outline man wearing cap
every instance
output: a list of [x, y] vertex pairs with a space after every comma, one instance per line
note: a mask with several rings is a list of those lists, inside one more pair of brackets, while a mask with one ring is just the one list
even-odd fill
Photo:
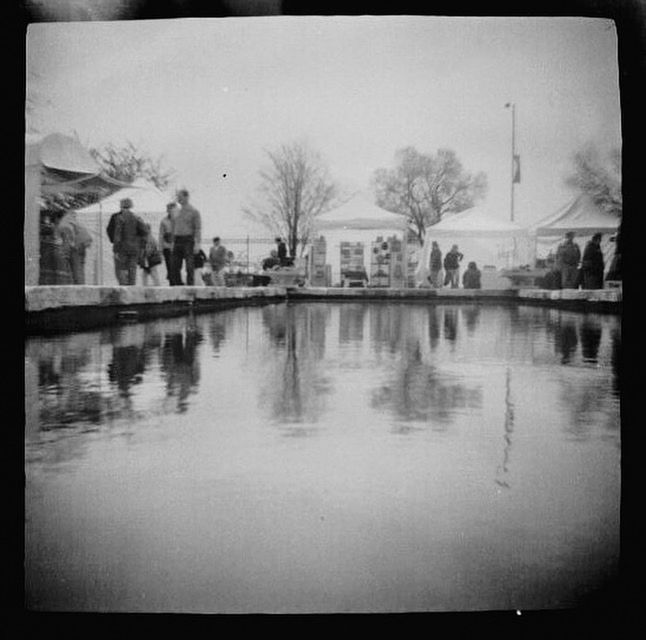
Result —
[[190, 286], [194, 285], [194, 255], [200, 251], [201, 239], [201, 217], [199, 211], [189, 204], [189, 194], [187, 190], [183, 189], [178, 192], [177, 199], [180, 207], [173, 219], [172, 228], [173, 238], [172, 261], [172, 274], [171, 285], [182, 285], [181, 275], [182, 263], [186, 262], [186, 284]]
[[131, 211], [133, 204], [129, 197], [120, 201], [121, 210], [115, 219], [113, 238], [113, 248], [117, 278], [120, 285], [136, 285], [137, 262], [140, 252], [142, 238], [146, 237], [146, 230], [144, 222]]
[[[132, 207], [132, 202], [129, 198], [120, 199], [120, 210], [117, 212], [111, 215], [106, 230], [110, 243], [113, 244], [113, 252], [114, 250], [114, 239], [117, 220], [121, 218], [124, 211]], [[114, 261], [115, 276], [118, 283], [120, 283], [119, 267], [115, 254]]]
[[574, 289], [578, 288], [578, 267], [581, 257], [581, 253], [579, 245], [573, 241], [575, 234], [573, 231], [568, 231], [565, 235], [565, 241], [558, 246], [556, 257], [557, 267], [561, 274], [562, 289]]

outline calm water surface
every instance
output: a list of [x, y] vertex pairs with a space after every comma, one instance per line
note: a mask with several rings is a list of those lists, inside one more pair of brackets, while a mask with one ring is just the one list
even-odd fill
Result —
[[619, 318], [538, 308], [374, 303], [301, 303], [244, 308], [59, 337], [32, 339], [26, 343], [26, 488], [25, 561], [27, 606], [38, 610], [212, 612], [331, 612], [526, 609], [574, 606], [616, 576], [619, 552], [620, 444], [617, 362], [621, 339]]

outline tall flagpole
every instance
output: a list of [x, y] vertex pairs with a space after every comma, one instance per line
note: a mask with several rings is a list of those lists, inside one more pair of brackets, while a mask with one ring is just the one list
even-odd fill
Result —
[[[516, 174], [519, 170], [519, 166], [517, 166], [517, 159], [515, 145], [515, 103], [510, 102], [505, 104], [505, 108], [511, 108], [512, 120], [511, 151], [511, 165], [510, 188], [510, 218], [511, 222], [514, 222], [514, 187], [516, 180]], [[514, 236], [513, 247], [513, 254], [511, 260], [513, 264], [516, 260], [516, 239]]]
[[511, 108], [512, 118], [511, 152], [511, 185], [510, 208], [510, 220], [514, 222], [514, 190], [516, 166], [515, 133], [515, 103], [508, 103], [504, 106], [507, 108]]

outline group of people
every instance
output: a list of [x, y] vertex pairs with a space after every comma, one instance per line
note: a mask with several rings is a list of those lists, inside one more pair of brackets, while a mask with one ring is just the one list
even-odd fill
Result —
[[[551, 253], [548, 257], [547, 262], [549, 269], [543, 280], [543, 287], [549, 289], [602, 289], [604, 285], [604, 274], [605, 266], [603, 252], [601, 248], [602, 233], [595, 233], [585, 247], [582, 254], [579, 246], [574, 240], [575, 234], [572, 230], [565, 234], [565, 240], [558, 247], [555, 255]], [[618, 270], [618, 251], [606, 279], [619, 279]]]
[[142, 285], [148, 285], [151, 279], [154, 286], [159, 286], [160, 282], [157, 268], [164, 260], [166, 268], [166, 279], [171, 286], [184, 284], [180, 275], [185, 264], [186, 284], [193, 286], [196, 262], [206, 258], [201, 249], [201, 217], [199, 211], [189, 203], [189, 192], [184, 189], [177, 193], [177, 202], [168, 203], [166, 216], [160, 223], [158, 243], [154, 238], [150, 226], [133, 212], [133, 201], [129, 198], [125, 198], [120, 201], [120, 211], [111, 216], [106, 231], [113, 246], [115, 274], [120, 285], [136, 285], [137, 267], [142, 269]]
[[275, 237], [276, 249], [271, 250], [270, 256], [264, 259], [261, 266], [263, 271], [271, 270], [278, 267], [289, 266], [293, 266], [293, 259], [287, 255], [287, 245], [281, 237]]
[[[460, 281], [460, 264], [464, 256], [459, 250], [458, 245], [453, 245], [450, 251], [443, 256], [440, 248], [437, 242], [433, 241], [431, 247], [429, 266], [430, 275], [428, 277], [429, 282], [433, 288], [439, 288], [450, 285], [451, 288], [458, 288]], [[477, 267], [476, 262], [470, 261], [462, 277], [462, 284], [465, 289], [477, 289], [481, 288], [481, 272]]]
[[[205, 283], [221, 287], [225, 284], [223, 272], [231, 258], [218, 237], [214, 237], [208, 258], [201, 248], [201, 216], [199, 211], [189, 203], [189, 191], [183, 189], [178, 192], [176, 202], [170, 202], [166, 207], [166, 215], [160, 222], [158, 240], [154, 238], [151, 227], [133, 212], [133, 202], [129, 197], [120, 200], [120, 211], [112, 215], [106, 229], [109, 239], [113, 246], [115, 274], [120, 285], [136, 285], [138, 267], [142, 272], [142, 285], [147, 286], [151, 281], [154, 286], [160, 286], [158, 266], [164, 263], [166, 270], [166, 280], [170, 286], [195, 285], [195, 273], [202, 274]], [[201, 272], [205, 264], [210, 267], [208, 275]], [[181, 276], [184, 271], [185, 282]]]
[[63, 213], [47, 212], [42, 216], [40, 233], [41, 237], [40, 266], [40, 272], [39, 283], [44, 285], [59, 284], [85, 284], [85, 269], [86, 253], [93, 241], [92, 237], [87, 228], [78, 221], [76, 211], [70, 210]]

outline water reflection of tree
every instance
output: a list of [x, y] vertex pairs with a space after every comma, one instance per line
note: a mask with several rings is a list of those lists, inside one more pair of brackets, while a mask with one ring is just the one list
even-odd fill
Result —
[[420, 339], [416, 336], [407, 336], [401, 358], [397, 364], [390, 382], [380, 386], [372, 391], [371, 406], [377, 409], [390, 411], [400, 420], [407, 422], [430, 422], [434, 428], [444, 428], [453, 421], [456, 411], [464, 409], [480, 409], [482, 405], [482, 393], [481, 386], [469, 387], [459, 378], [452, 378], [433, 365], [428, 364], [423, 360]]
[[268, 408], [272, 420], [283, 425], [291, 425], [285, 429], [285, 434], [295, 436], [306, 435], [311, 432], [301, 425], [305, 422], [315, 422], [324, 408], [326, 396], [330, 389], [330, 381], [322, 377], [320, 370], [325, 351], [325, 328], [329, 312], [316, 305], [283, 305], [263, 310], [263, 322], [271, 341], [267, 375], [260, 393], [261, 406]]
[[200, 367], [197, 355], [197, 348], [203, 338], [194, 319], [190, 318], [184, 331], [170, 333], [165, 336], [161, 351], [160, 366], [166, 385], [166, 398], [177, 398], [176, 406], [178, 413], [185, 413], [188, 408], [188, 399], [190, 395], [197, 392], [200, 376]]

